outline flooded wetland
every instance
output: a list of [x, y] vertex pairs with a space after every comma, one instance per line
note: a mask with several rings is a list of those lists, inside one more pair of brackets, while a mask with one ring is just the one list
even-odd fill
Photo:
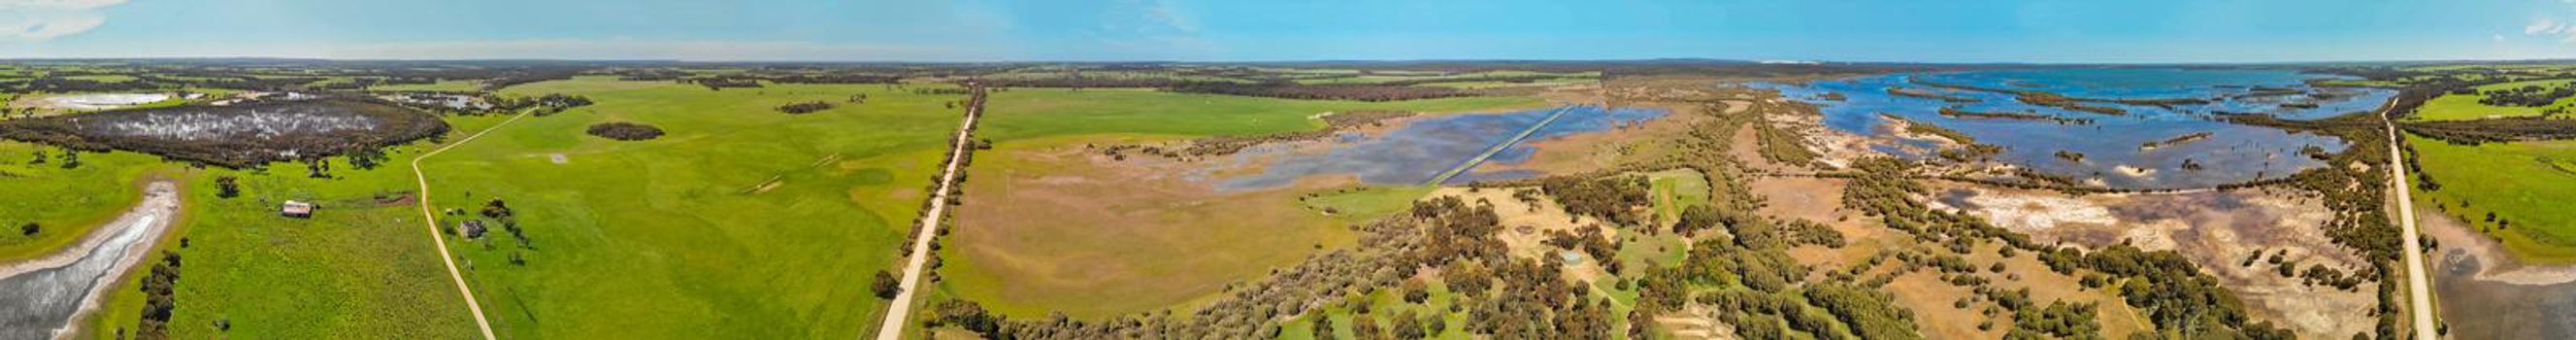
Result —
[[[1818, 81], [1804, 84], [1769, 84], [1786, 96], [1815, 104], [1824, 115], [1821, 124], [1839, 132], [1865, 136], [1888, 136], [1886, 115], [1958, 131], [1980, 143], [2000, 146], [1999, 159], [2009, 164], [2115, 188], [2193, 188], [2281, 177], [2321, 164], [2306, 154], [2340, 152], [2346, 143], [2333, 137], [2221, 122], [2213, 118], [2216, 114], [2260, 114], [2289, 119], [2313, 119], [2372, 110], [2396, 92], [2383, 89], [2309, 86], [2305, 81], [2326, 76], [2276, 70], [2216, 70], [2160, 68], [2070, 68], [2060, 69], [1906, 73]], [[1928, 158], [1925, 141], [1888, 138], [1869, 147], [1879, 151]], [[2049, 96], [2069, 103], [2040, 99]]]

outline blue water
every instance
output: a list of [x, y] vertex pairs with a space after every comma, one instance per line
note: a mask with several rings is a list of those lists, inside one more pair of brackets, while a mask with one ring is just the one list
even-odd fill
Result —
[[[1507, 147], [1479, 165], [1524, 163], [1538, 151], [1525, 143], [1611, 129], [1666, 115], [1663, 110], [1640, 108], [1609, 108], [1598, 106], [1568, 106], [1555, 108], [1497, 113], [1451, 115], [1421, 118], [1399, 128], [1377, 135], [1346, 133], [1334, 139], [1329, 151], [1280, 155], [1278, 150], [1263, 149], [1237, 154], [1239, 160], [1278, 155], [1262, 173], [1217, 179], [1217, 187], [1222, 190], [1262, 189], [1282, 186], [1307, 176], [1356, 175], [1363, 182], [1372, 184], [1407, 185], [1423, 183], [1503, 142], [1560, 109], [1567, 111], [1564, 116], [1535, 132], [1527, 138]], [[1451, 183], [1479, 180], [1522, 178], [1541, 174], [1530, 171], [1473, 172], [1450, 179]]]
[[[2278, 70], [2227, 70], [2160, 68], [2062, 68], [2050, 69], [1894, 74], [1790, 84], [1759, 84], [1820, 107], [1827, 127], [1863, 135], [1883, 135], [1881, 112], [1961, 131], [1984, 143], [2005, 147], [1998, 159], [2035, 170], [2082, 179], [2095, 179], [2116, 188], [2168, 188], [2201, 187], [2283, 176], [2321, 164], [2298, 153], [2311, 145], [2330, 152], [2343, 150], [2345, 143], [2332, 137], [2212, 121], [2212, 113], [2255, 113], [2291, 119], [2314, 119], [2372, 110], [2394, 95], [2394, 90], [2307, 86], [2304, 80], [2325, 76]], [[2025, 104], [2004, 93], [1936, 88], [1915, 83], [1916, 76], [1925, 82], [2052, 92], [2080, 98], [2157, 99], [2191, 98], [2212, 99], [2212, 103], [2168, 106], [2086, 103], [2125, 109], [2128, 115], [2109, 115]], [[1937, 113], [1940, 108], [1954, 106], [1973, 111], [2030, 112], [2061, 117], [2091, 119], [2095, 122], [2079, 125], [2040, 121], [1944, 117]], [[2140, 144], [2198, 132], [2212, 132], [2211, 138], [2178, 146], [2142, 151]], [[1899, 96], [1885, 92], [1890, 88], [1907, 88], [1978, 100], [1971, 103], [1952, 103], [1934, 99]], [[2054, 156], [2060, 149], [2086, 154], [2084, 162], [2069, 161]], [[2255, 88], [2295, 89], [2295, 94], [2255, 96]], [[1878, 150], [1916, 157], [1896, 145], [1878, 145]], [[2117, 170], [2121, 166], [2154, 170], [2144, 175], [2130, 175]], [[2180, 166], [2187, 158], [2203, 165], [2202, 170], [2185, 170]], [[1840, 93], [1843, 101], [1817, 99], [1827, 93]], [[2288, 107], [2286, 103], [2314, 103], [2316, 108]]]

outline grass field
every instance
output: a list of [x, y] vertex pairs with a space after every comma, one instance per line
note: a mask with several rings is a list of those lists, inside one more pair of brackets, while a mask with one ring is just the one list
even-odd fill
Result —
[[[82, 167], [64, 170], [61, 149], [13, 141], [0, 141], [0, 228], [0, 255], [0, 262], [16, 261], [45, 255], [72, 243], [97, 225], [115, 217], [139, 199], [142, 174], [159, 162], [157, 157], [132, 153], [82, 153], [79, 157]], [[38, 224], [38, 233], [25, 234], [22, 227], [30, 223]], [[40, 150], [47, 156], [43, 163], [31, 163]]]
[[1674, 169], [1643, 174], [1649, 178], [1650, 192], [1656, 204], [1656, 210], [1661, 226], [1678, 222], [1684, 208], [1710, 204], [1710, 187], [1707, 178], [1697, 171], [1688, 169]]
[[[2565, 202], [2576, 201], [2576, 162], [2576, 141], [2493, 143], [2476, 146], [2462, 146], [2410, 135], [2409, 142], [2413, 145], [2423, 172], [2431, 176], [2442, 188], [2415, 195], [2418, 205], [2436, 205], [2478, 230], [2498, 237], [2512, 251], [2528, 261], [2543, 263], [2576, 263], [2576, 210], [2567, 209]], [[2502, 227], [2484, 217], [2491, 212], [2511, 224]]]
[[1426, 186], [1366, 186], [1327, 191], [1299, 199], [1302, 204], [1310, 210], [1335, 216], [1348, 222], [1357, 223], [1364, 222], [1400, 212], [1410, 208], [1414, 202], [1428, 195], [1436, 187]]
[[[1250, 192], [1217, 192], [1207, 183], [1181, 178], [1185, 170], [1094, 159], [1082, 149], [1083, 144], [1182, 139], [1215, 135], [1254, 135], [1322, 128], [1314, 115], [1330, 111], [1376, 109], [1436, 112], [1497, 110], [1545, 106], [1537, 98], [1489, 97], [1387, 102], [1314, 101], [1155, 92], [1148, 90], [1080, 90], [1013, 89], [995, 93], [977, 136], [994, 140], [997, 148], [977, 153], [955, 231], [943, 241], [943, 289], [1014, 317], [1042, 317], [1057, 310], [1076, 317], [1097, 318], [1179, 307], [1221, 291], [1225, 284], [1257, 277], [1271, 268], [1291, 264], [1320, 249], [1343, 246], [1353, 238], [1344, 227], [1362, 215], [1395, 212], [1423, 191], [1416, 188], [1374, 188], [1300, 204], [1301, 196], [1347, 187], [1340, 184], [1313, 184]], [[1348, 207], [1351, 215], [1325, 216], [1313, 204]]]
[[[156, 251], [176, 251], [184, 260], [170, 331], [173, 338], [394, 338], [457, 339], [474, 337], [474, 324], [419, 225], [417, 210], [397, 199], [413, 189], [408, 171], [396, 165], [361, 170], [339, 158], [331, 159], [334, 178], [308, 178], [301, 165], [280, 163], [267, 170], [190, 169], [173, 164], [137, 164], [132, 167], [182, 183], [184, 208], [171, 233], [156, 245]], [[130, 332], [136, 328], [145, 297], [136, 287], [149, 266], [138, 266], [114, 287], [101, 312], [81, 322], [91, 328], [90, 338], [113, 339], [119, 330]], [[316, 202], [324, 207], [313, 219], [292, 219], [275, 216], [278, 203], [285, 200]], [[218, 198], [215, 177], [237, 176], [244, 194], [233, 198]], [[391, 159], [406, 159], [430, 146], [426, 142], [389, 150]], [[488, 126], [496, 118], [451, 118], [458, 130]], [[133, 193], [131, 185], [113, 185], [105, 188]], [[232, 325], [229, 330], [212, 327], [218, 319]]]
[[[2524, 117], [2541, 115], [2544, 110], [2555, 108], [2566, 108], [2576, 104], [2576, 97], [2562, 98], [2544, 107], [2498, 106], [2482, 104], [2478, 101], [2487, 97], [2482, 94], [2448, 94], [2428, 100], [2413, 118], [2419, 120], [2469, 120], [2493, 117]], [[2539, 80], [2504, 83], [2488, 85], [2477, 87], [2480, 92], [2537, 85], [2544, 87], [2565, 86], [2574, 80]]]
[[[511, 207], [529, 240], [525, 245], [501, 229], [481, 240], [446, 239], [470, 265], [468, 274], [498, 332], [517, 338], [850, 338], [870, 333], [885, 305], [868, 291], [867, 280], [893, 262], [896, 247], [917, 212], [960, 111], [941, 105], [964, 95], [925, 95], [882, 85], [785, 85], [720, 91], [669, 82], [627, 82], [599, 76], [512, 86], [504, 95], [570, 94], [589, 97], [598, 104], [546, 117], [530, 117], [426, 162], [437, 208], [473, 211], [497, 197]], [[657, 125], [669, 133], [655, 140], [624, 142], [584, 135], [586, 126], [611, 120]], [[829, 101], [841, 107], [799, 116], [773, 111], [773, 107], [805, 101]], [[844, 103], [844, 98], [863, 93], [871, 99], [865, 104]], [[477, 217], [470, 214], [443, 218], [450, 224]]]
[[383, 85], [368, 87], [368, 91], [444, 91], [465, 92], [478, 91], [483, 84], [479, 81], [461, 80], [440, 80], [431, 84], [417, 84]]

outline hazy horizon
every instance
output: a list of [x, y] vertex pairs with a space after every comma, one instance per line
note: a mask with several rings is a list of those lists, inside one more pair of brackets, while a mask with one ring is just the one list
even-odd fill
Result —
[[2085, 2], [1964, 1], [1960, 2], [1861, 1], [1828, 3], [1633, 1], [1603, 4], [1537, 1], [1380, 3], [1372, 2], [1253, 3], [1177, 0], [1026, 1], [967, 0], [922, 2], [789, 0], [709, 3], [685, 1], [523, 1], [467, 0], [432, 3], [290, 0], [0, 0], [0, 58], [302, 58], [431, 60], [494, 59], [857, 62], [1066, 62], [1105, 61], [1260, 62], [1367, 60], [1632, 60], [1681, 58], [1863, 62], [1991, 63], [2244, 63], [2558, 59], [2576, 57], [2576, 3], [2540, 0], [2368, 3], [2314, 0], [2247, 2], [2214, 0]]

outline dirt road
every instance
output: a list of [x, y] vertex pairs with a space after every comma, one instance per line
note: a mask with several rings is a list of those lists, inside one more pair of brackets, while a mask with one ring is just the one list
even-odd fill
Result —
[[439, 230], [438, 217], [430, 203], [431, 189], [421, 166], [421, 161], [476, 139], [527, 116], [529, 112], [523, 111], [506, 120], [455, 142], [423, 154], [409, 162], [420, 190], [415, 193], [415, 199], [424, 218], [424, 225], [438, 251], [440, 257], [461, 295], [465, 300], [484, 339], [493, 340], [497, 338], [471, 289], [463, 278], [454, 257], [446, 246]]
[[15, 264], [0, 265], [0, 339], [30, 339], [61, 338], [75, 334], [78, 327], [73, 321], [100, 308], [108, 291], [100, 287], [113, 287], [122, 275], [141, 263], [158, 258], [149, 254], [153, 246], [177, 217], [180, 201], [177, 185], [165, 180], [148, 183], [143, 200], [120, 217], [95, 230], [78, 244], [44, 257]]
[[[2411, 313], [2415, 339], [2439, 339], [2434, 318], [2436, 310], [2430, 297], [2431, 290], [2423, 259], [2424, 255], [2410, 196], [2411, 189], [2407, 182], [2407, 171], [2397, 130], [2387, 111], [2380, 113], [2389, 140], [2392, 189], [2397, 193], [2396, 200], [2405, 252], [2404, 257], [2408, 281], [2409, 305], [2414, 307]], [[2394, 110], [2394, 98], [2385, 110]]]
[[891, 302], [876, 338], [880, 340], [900, 340], [908, 320], [928, 254], [931, 250], [930, 243], [937, 234], [936, 228], [941, 223], [950, 193], [959, 175], [965, 155], [973, 149], [971, 134], [983, 109], [986, 96], [985, 88], [974, 86], [971, 90], [971, 98], [966, 108], [965, 117], [955, 135], [952, 150], [944, 167], [937, 189], [931, 197], [929, 207], [922, 220], [917, 226], [911, 254], [902, 275], [899, 293]]

